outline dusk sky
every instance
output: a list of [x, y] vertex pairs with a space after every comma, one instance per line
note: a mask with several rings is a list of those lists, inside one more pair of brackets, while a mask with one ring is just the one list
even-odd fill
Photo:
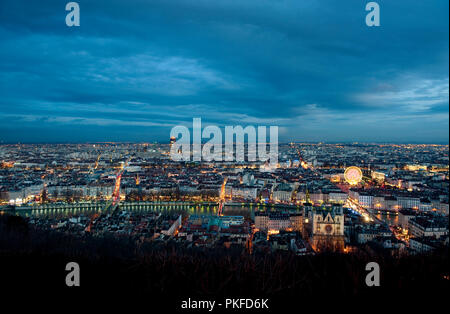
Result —
[[168, 141], [171, 128], [176, 125], [192, 126], [192, 118], [201, 117], [204, 125], [278, 125], [280, 141], [379, 142], [448, 143], [449, 117], [449, 49], [448, 0], [380, 0], [381, 27], [367, 27], [365, 22], [367, 0], [332, 1], [318, 0], [80, 0], [81, 27], [68, 27], [65, 23], [67, 0], [0, 0], [0, 142]]

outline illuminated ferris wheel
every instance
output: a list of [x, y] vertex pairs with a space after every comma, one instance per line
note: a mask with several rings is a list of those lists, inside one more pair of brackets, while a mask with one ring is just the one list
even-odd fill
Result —
[[362, 180], [363, 176], [361, 169], [355, 166], [347, 167], [344, 173], [344, 177], [346, 181], [347, 182], [351, 185], [357, 185]]

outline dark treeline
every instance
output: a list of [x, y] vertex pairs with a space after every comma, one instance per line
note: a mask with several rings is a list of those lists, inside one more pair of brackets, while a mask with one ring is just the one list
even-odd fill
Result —
[[[265, 296], [283, 300], [291, 298], [313, 298], [321, 295], [353, 297], [364, 296], [370, 297], [394, 294], [408, 295], [422, 291], [433, 294], [448, 291], [448, 280], [443, 277], [448, 274], [448, 251], [426, 256], [414, 256], [394, 257], [386, 255], [372, 256], [368, 254], [324, 255], [298, 257], [287, 252], [267, 254], [257, 253], [250, 255], [241, 249], [209, 249], [197, 248], [187, 249], [174, 242], [152, 242], [140, 244], [128, 238], [96, 238], [88, 236], [82, 238], [51, 231], [37, 230], [29, 227], [24, 219], [16, 216], [2, 215], [0, 219], [0, 276], [11, 290], [49, 293], [72, 289], [65, 286], [65, 264], [74, 261], [79, 263], [82, 275], [80, 291], [115, 293], [119, 291], [139, 295], [158, 295], [175, 299], [199, 296], [206, 297], [223, 296], [260, 297]], [[378, 262], [381, 269], [381, 287], [370, 288], [365, 285], [365, 265], [372, 260]]]

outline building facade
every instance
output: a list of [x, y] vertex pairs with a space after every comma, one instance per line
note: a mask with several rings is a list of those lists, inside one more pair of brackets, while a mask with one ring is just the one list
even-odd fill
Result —
[[316, 252], [326, 251], [339, 252], [343, 251], [344, 247], [344, 216], [342, 206], [333, 206], [331, 207], [315, 207], [312, 212], [312, 234], [310, 238], [311, 242], [311, 245]]

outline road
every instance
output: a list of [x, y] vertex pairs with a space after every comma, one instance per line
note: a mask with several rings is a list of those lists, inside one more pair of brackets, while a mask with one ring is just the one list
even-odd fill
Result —
[[355, 200], [354, 200], [349, 197], [348, 199], [347, 197], [347, 201], [346, 205], [351, 208], [357, 212], [363, 217], [366, 222], [374, 222], [382, 224], [387, 226], [387, 224], [383, 221], [379, 219], [373, 214], [363, 207]]

